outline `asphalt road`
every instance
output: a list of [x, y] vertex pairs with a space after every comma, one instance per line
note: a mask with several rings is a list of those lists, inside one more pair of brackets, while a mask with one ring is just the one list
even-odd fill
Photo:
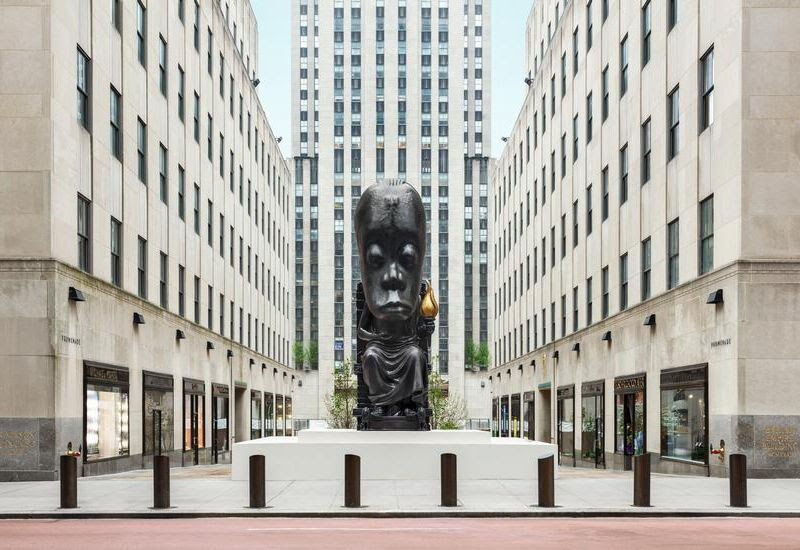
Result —
[[414, 519], [330, 519], [233, 518], [227, 519], [53, 520], [0, 520], [0, 548], [14, 550], [53, 548], [129, 549], [148, 550], [166, 548], [171, 550], [219, 548], [322, 549], [435, 549], [456, 548], [460, 550], [500, 548], [677, 548], [681, 547], [734, 548], [800, 548], [800, 519], [756, 518], [656, 518], [652, 519], [618, 518], [581, 519], [569, 518], [478, 519], [472, 518]]

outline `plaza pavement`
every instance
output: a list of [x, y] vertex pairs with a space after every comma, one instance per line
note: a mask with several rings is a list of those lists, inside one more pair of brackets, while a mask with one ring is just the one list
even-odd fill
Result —
[[230, 480], [230, 466], [200, 466], [190, 468], [176, 468], [171, 471], [171, 509], [152, 510], [153, 483], [150, 470], [138, 470], [121, 474], [78, 479], [78, 510], [59, 510], [59, 482], [0, 482], [0, 518], [29, 517], [116, 517], [265, 515], [374, 515], [385, 516], [486, 515], [490, 516], [545, 515], [598, 516], [613, 515], [783, 515], [800, 517], [800, 479], [753, 479], [748, 482], [749, 508], [729, 508], [728, 479], [654, 474], [651, 480], [651, 508], [632, 508], [633, 478], [631, 472], [560, 468], [555, 483], [556, 509], [537, 508], [537, 483], [515, 480], [461, 481], [458, 486], [459, 507], [440, 508], [440, 481], [362, 481], [360, 510], [343, 508], [343, 481], [284, 481], [267, 483], [267, 509], [248, 509], [248, 482]]

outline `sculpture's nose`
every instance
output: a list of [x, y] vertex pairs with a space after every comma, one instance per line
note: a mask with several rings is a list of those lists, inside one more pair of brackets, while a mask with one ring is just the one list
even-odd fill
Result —
[[390, 262], [385, 271], [381, 282], [382, 286], [385, 290], [401, 290], [404, 288], [405, 284], [403, 275], [396, 262]]

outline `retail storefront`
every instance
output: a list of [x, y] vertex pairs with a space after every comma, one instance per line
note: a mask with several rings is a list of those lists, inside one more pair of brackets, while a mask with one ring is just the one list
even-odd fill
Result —
[[522, 435], [521, 428], [522, 430], [521, 418], [520, 414], [521, 410], [521, 394], [512, 394], [510, 397], [510, 412], [511, 420], [510, 427], [511, 437], [521, 437]]
[[229, 449], [230, 403], [229, 386], [221, 384], [212, 384], [212, 457], [214, 463], [219, 463], [225, 456]]
[[265, 392], [264, 395], [264, 437], [275, 436], [275, 415], [274, 394]]
[[276, 421], [276, 425], [275, 436], [284, 436], [285, 421], [284, 412], [284, 399], [282, 395], [276, 395], [275, 398]]
[[582, 383], [581, 392], [581, 465], [600, 468], [605, 467], [604, 414], [604, 390], [605, 384], [603, 380]]
[[250, 440], [262, 438], [262, 392], [255, 390], [251, 390], [250, 393], [251, 398], [250, 401]]
[[120, 458], [129, 456], [129, 371], [125, 368], [86, 361], [84, 361], [84, 459], [87, 463]]
[[492, 404], [491, 433], [493, 437], [497, 437], [500, 435], [499, 424], [499, 398], [492, 398]]
[[661, 372], [660, 399], [661, 458], [665, 460], [676, 461], [700, 468], [707, 468], [709, 455], [708, 438], [708, 387], [707, 366], [703, 364], [666, 370]]
[[143, 371], [143, 405], [142, 410], [143, 420], [143, 455], [168, 454], [174, 449], [174, 382], [172, 376], [163, 374]]
[[621, 460], [622, 470], [632, 470], [633, 456], [641, 454], [646, 451], [646, 374], [637, 374], [629, 376], [617, 377], [614, 382], [615, 386], [615, 454], [615, 460]]
[[504, 396], [500, 402], [500, 437], [509, 437], [509, 396]]
[[530, 440], [535, 440], [535, 413], [534, 392], [530, 391], [523, 393], [523, 437], [524, 437]]
[[574, 385], [565, 386], [559, 387], [557, 391], [557, 434], [558, 454], [559, 464], [575, 466], [575, 449], [574, 426], [575, 412]]
[[205, 383], [202, 381], [184, 378], [183, 383], [183, 435], [184, 465], [200, 464], [200, 454], [205, 445]]
[[292, 405], [292, 399], [290, 396], [286, 396], [284, 401], [285, 417], [285, 436], [293, 436], [293, 428]]

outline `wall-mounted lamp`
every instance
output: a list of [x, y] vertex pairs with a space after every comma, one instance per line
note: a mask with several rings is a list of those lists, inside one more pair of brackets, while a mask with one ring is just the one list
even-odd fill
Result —
[[611, 333], [610, 331], [606, 331], [603, 335], [601, 339], [602, 341], [611, 342], [612, 340]]
[[533, 81], [530, 77], [526, 77], [524, 80], [524, 81], [527, 86], [531, 86], [531, 85]]
[[228, 349], [226, 353], [226, 357], [229, 358], [233, 358], [233, 351], [230, 349]]
[[263, 375], [263, 372], [266, 368], [266, 364], [262, 362], [261, 365], [262, 373]]
[[522, 364], [518, 366], [518, 370], [521, 372], [523, 372], [523, 366]]
[[273, 367], [273, 376], [275, 376], [277, 374], [278, 370], [276, 367]]
[[578, 353], [580, 353], [580, 343], [578, 342], [576, 342], [571, 349], [571, 351]]
[[303, 383], [303, 381], [302, 380], [298, 380], [298, 387], [302, 387]]
[[509, 137], [501, 137], [501, 141], [506, 142], [508, 142]]
[[69, 301], [81, 302], [85, 301], [85, 297], [83, 293], [79, 290], [74, 287], [70, 286], [68, 290], [68, 297]]
[[485, 388], [485, 381], [483, 380], [481, 380], [480, 388], [481, 386], [481, 388]]
[[207, 341], [207, 345], [206, 347], [207, 351], [210, 351], [215, 349], [213, 342], [209, 341]]
[[509, 369], [511, 368], [507, 369], [507, 374], [510, 378], [511, 374], [511, 369]]
[[283, 372], [283, 375], [284, 381], [287, 377], [287, 373], [285, 372]]
[[718, 289], [709, 294], [706, 304], [723, 304], [723, 289]]
[[281, 143], [282, 139], [282, 136], [280, 136], [276, 138], [276, 141], [277, 143]]
[[252, 358], [250, 358], [249, 362], [249, 366], [252, 368], [255, 364], [255, 360]]
[[145, 321], [143, 315], [139, 313], [135, 312], [133, 315], [133, 323], [136, 324], [145, 324]]
[[557, 350], [553, 352], [551, 356], [552, 358], [557, 360], [559, 357], [559, 351]]
[[186, 339], [185, 333], [181, 329], [177, 329], [176, 332], [176, 340], [181, 340]]
[[654, 314], [649, 314], [645, 319], [643, 325], [645, 326], [649, 326], [651, 327], [656, 326], [656, 315]]
[[258, 86], [260, 83], [260, 79], [256, 78], [254, 78], [251, 82], [254, 87], [258, 87]]

